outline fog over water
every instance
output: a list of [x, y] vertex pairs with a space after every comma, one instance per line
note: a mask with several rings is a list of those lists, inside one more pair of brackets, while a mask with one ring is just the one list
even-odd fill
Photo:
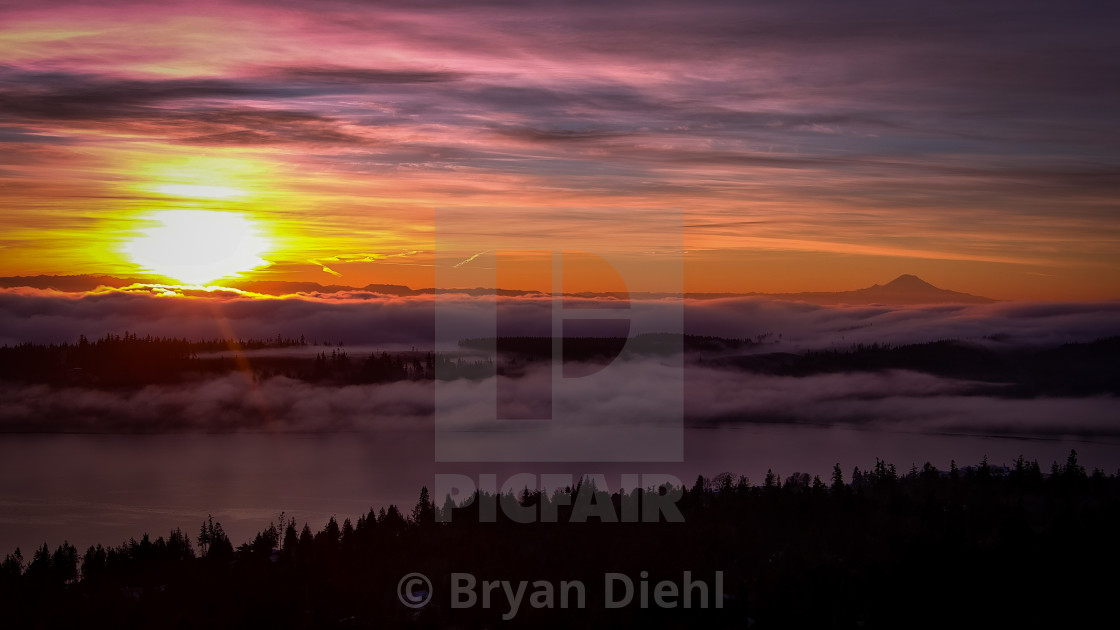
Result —
[[[828, 477], [837, 462], [849, 479], [854, 465], [866, 470], [880, 457], [904, 472], [928, 461], [940, 468], [978, 463], [986, 454], [993, 464], [1011, 464], [1019, 455], [1038, 460], [1044, 471], [1076, 448], [1083, 466], [1115, 472], [1120, 466], [1120, 399], [1108, 393], [1004, 395], [1000, 385], [906, 369], [844, 370], [795, 376], [716, 367], [692, 355], [683, 367], [651, 356], [628, 357], [596, 375], [566, 411], [591, 428], [619, 422], [672, 403], [672, 387], [683, 384], [684, 460], [666, 463], [436, 463], [433, 382], [409, 380], [379, 384], [322, 384], [279, 375], [217, 374], [185, 381], [119, 389], [36, 383], [0, 383], [0, 554], [21, 546], [26, 558], [41, 543], [116, 544], [147, 532], [157, 537], [178, 526], [193, 537], [208, 513], [220, 520], [236, 544], [246, 541], [284, 511], [317, 530], [331, 515], [349, 519], [392, 503], [407, 511], [436, 474], [600, 473], [615, 487], [623, 474], [673, 474], [690, 486], [697, 474], [743, 473], [759, 484], [770, 467], [784, 478], [797, 471]], [[37, 290], [0, 290], [0, 344], [64, 342], [126, 332], [193, 339], [306, 337], [313, 346], [251, 350], [246, 357], [313, 356], [340, 346], [357, 360], [371, 352], [433, 348], [433, 300], [341, 294], [279, 299], [182, 300], [121, 291], [79, 297]], [[686, 302], [683, 333], [755, 340], [740, 349], [744, 354], [795, 354], [808, 349], [850, 349], [860, 343], [910, 344], [949, 339], [1002, 353], [1120, 335], [1120, 303], [1009, 303], [921, 306], [824, 306], [744, 297]], [[439, 418], [442, 425], [497, 443], [523, 429], [514, 422], [496, 423], [472, 412], [477, 383], [463, 379], [438, 385], [450, 411]], [[523, 298], [513, 310], [506, 334], [532, 330], [552, 302]], [[680, 303], [650, 301], [629, 332], [661, 332], [659, 313], [679, 312]], [[462, 295], [443, 304], [469, 322], [482, 317], [493, 302]], [[515, 384], [522, 393], [547, 392], [550, 376], [528, 368]], [[578, 438], [579, 422], [559, 428]]]
[[355, 519], [369, 510], [395, 503], [407, 512], [415, 502], [421, 486], [433, 487], [435, 474], [498, 474], [499, 483], [517, 473], [604, 474], [613, 491], [624, 474], [672, 474], [690, 486], [698, 474], [710, 476], [725, 472], [748, 475], [753, 483], [760, 483], [770, 467], [784, 478], [795, 472], [818, 474], [827, 481], [834, 463], [840, 463], [848, 480], [853, 466], [868, 470], [878, 457], [896, 465], [901, 474], [928, 461], [945, 471], [953, 458], [959, 465], [976, 464], [986, 455], [993, 464], [1011, 464], [1018, 455], [1038, 459], [1045, 472], [1053, 461], [1064, 462], [1070, 448], [1076, 448], [1083, 466], [1114, 472], [1120, 465], [1120, 439], [1029, 439], [914, 433], [874, 429], [766, 424], [686, 430], [683, 463], [433, 463], [432, 433], [424, 430], [314, 435], [231, 434], [125, 435], [7, 435], [0, 443], [0, 554], [19, 546], [26, 557], [45, 541], [53, 548], [66, 539], [83, 550], [92, 543], [116, 544], [149, 531], [154, 538], [177, 526], [193, 537], [208, 513], [221, 522], [235, 544], [248, 541], [282, 511], [318, 530], [330, 516]]

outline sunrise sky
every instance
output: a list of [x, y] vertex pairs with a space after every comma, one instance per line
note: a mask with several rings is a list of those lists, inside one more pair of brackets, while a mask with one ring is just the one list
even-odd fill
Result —
[[[827, 291], [857, 288], [912, 272], [939, 286], [1002, 299], [1117, 299], [1120, 270], [1120, 72], [1116, 3], [986, 2], [779, 3], [775, 2], [426, 2], [0, 3], [0, 275], [158, 273], [137, 252], [153, 230], [177, 230], [172, 243], [186, 251], [210, 252], [243, 227], [260, 245], [238, 260], [266, 262], [245, 276], [359, 286], [373, 282], [432, 287], [438, 274], [485, 250], [578, 248], [631, 260], [683, 259], [686, 291]], [[231, 212], [235, 223], [167, 224], [198, 211]], [[657, 288], [663, 269], [650, 262], [646, 288]], [[166, 253], [168, 241], [154, 240], [148, 249]]]

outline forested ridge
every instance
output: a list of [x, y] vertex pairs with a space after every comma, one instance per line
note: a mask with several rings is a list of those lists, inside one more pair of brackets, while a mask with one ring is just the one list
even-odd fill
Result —
[[[1116, 563], [1120, 558], [1120, 476], [1083, 469], [1073, 451], [1066, 462], [1045, 469], [1021, 458], [1010, 467], [977, 465], [941, 471], [928, 464], [902, 472], [882, 461], [847, 475], [837, 466], [831, 479], [771, 473], [758, 483], [729, 474], [698, 478], [679, 500], [684, 523], [570, 522], [572, 493], [591, 492], [616, 508], [641, 498], [642, 491], [607, 493], [586, 485], [549, 495], [527, 490], [509, 499], [529, 507], [554, 502], [559, 522], [514, 523], [498, 513], [498, 522], [479, 522], [478, 507], [494, 497], [478, 495], [470, 506], [453, 509], [449, 523], [435, 517], [450, 508], [422, 491], [417, 505], [405, 513], [390, 505], [341, 522], [333, 518], [317, 531], [282, 515], [250, 541], [235, 545], [212, 518], [204, 520], [195, 539], [182, 532], [80, 551], [68, 544], [9, 554], [0, 567], [0, 593], [7, 627], [62, 627], [97, 618], [102, 624], [147, 628], [326, 627], [473, 628], [496, 627], [758, 627], [925, 627], [1029, 624], [1077, 626], [1094, 618], [1111, 619]], [[684, 570], [701, 577], [724, 571], [726, 599], [723, 609], [644, 610], [636, 606], [602, 611], [601, 593], [590, 587], [587, 611], [524, 608], [512, 622], [499, 622], [503, 608], [452, 610], [438, 600], [417, 612], [399, 603], [396, 588], [401, 576], [417, 570], [431, 577], [438, 592], [452, 571], [495, 580], [580, 580], [595, 586], [606, 571], [678, 580]]]
[[[76, 343], [44, 344], [27, 343], [0, 347], [0, 380], [21, 383], [35, 383], [104, 389], [128, 389], [160, 384], [174, 384], [234, 372], [247, 373], [256, 378], [280, 376], [316, 383], [343, 385], [434, 379], [438, 371], [442, 378], [481, 377], [493, 372], [493, 363], [477, 359], [462, 359], [420, 350], [351, 353], [342, 342], [308, 342], [304, 337], [238, 340], [230, 339], [194, 340], [126, 334], [120, 335], [108, 334], [92, 341], [82, 336]], [[263, 354], [259, 351], [290, 349], [290, 353]]]

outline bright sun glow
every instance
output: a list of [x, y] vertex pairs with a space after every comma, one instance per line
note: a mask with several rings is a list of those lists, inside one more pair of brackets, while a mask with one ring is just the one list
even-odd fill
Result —
[[227, 212], [196, 210], [168, 210], [154, 213], [144, 218], [157, 224], [140, 230], [141, 235], [126, 244], [124, 250], [131, 260], [149, 272], [191, 284], [203, 284], [269, 264], [262, 256], [269, 248], [270, 243], [253, 223], [243, 215]]
[[164, 184], [152, 188], [156, 192], [170, 196], [219, 200], [229, 200], [242, 198], [247, 195], [246, 191], [237, 188], [226, 186], [198, 185], [188, 184]]

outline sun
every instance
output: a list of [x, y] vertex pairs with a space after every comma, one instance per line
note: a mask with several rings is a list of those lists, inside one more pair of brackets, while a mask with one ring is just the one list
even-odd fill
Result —
[[270, 249], [270, 243], [251, 220], [239, 213], [202, 210], [167, 210], [153, 213], [143, 218], [152, 226], [140, 229], [139, 236], [125, 244], [124, 251], [133, 262], [148, 272], [189, 284], [203, 285], [220, 278], [226, 278], [270, 264], [261, 256]]

